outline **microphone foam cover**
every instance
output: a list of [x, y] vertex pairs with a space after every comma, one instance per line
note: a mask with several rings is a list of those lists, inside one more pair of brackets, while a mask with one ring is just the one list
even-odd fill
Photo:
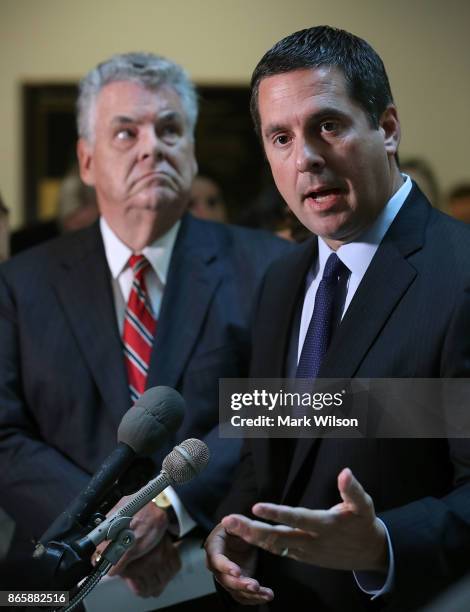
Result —
[[189, 481], [203, 470], [206, 466], [210, 457], [210, 453], [209, 449], [205, 443], [198, 439], [191, 438], [186, 440], [174, 448], [165, 458], [162, 464], [162, 468], [176, 484], [182, 484]]
[[183, 420], [185, 408], [185, 402], [181, 395], [174, 389], [164, 386], [149, 388], [124, 415], [118, 429], [118, 441], [127, 444], [138, 454], [149, 455], [158, 450], [174, 432], [178, 430]]

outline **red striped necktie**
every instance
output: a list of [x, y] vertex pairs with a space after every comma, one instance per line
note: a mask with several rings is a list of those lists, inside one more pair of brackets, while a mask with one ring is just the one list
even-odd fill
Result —
[[149, 299], [144, 278], [144, 273], [149, 264], [148, 260], [142, 255], [132, 255], [129, 260], [129, 264], [133, 271], [134, 277], [126, 309], [123, 332], [123, 341], [125, 361], [131, 398], [135, 402], [145, 390], [147, 376], [156, 328], [156, 322]]

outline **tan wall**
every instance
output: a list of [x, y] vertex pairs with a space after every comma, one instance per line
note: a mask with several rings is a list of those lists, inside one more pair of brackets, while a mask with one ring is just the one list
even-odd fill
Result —
[[455, 182], [470, 177], [468, 158], [470, 93], [470, 2], [462, 0], [227, 0], [0, 0], [0, 72], [1, 84], [0, 107], [1, 129], [0, 160], [0, 190], [12, 212], [13, 226], [21, 222], [21, 144], [22, 140], [20, 86], [23, 82], [77, 79], [92, 66], [113, 53], [131, 50], [150, 50], [166, 55], [184, 65], [196, 81], [207, 83], [245, 83], [263, 52], [282, 36], [309, 25], [326, 23], [351, 30], [370, 41], [383, 58], [388, 70], [403, 125], [402, 155], [423, 154], [434, 166], [442, 186], [446, 189]]

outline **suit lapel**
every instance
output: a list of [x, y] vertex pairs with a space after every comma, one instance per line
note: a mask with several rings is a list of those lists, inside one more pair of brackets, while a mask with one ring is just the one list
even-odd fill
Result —
[[[429, 214], [430, 206], [415, 186], [386, 234], [357, 290], [351, 303], [333, 339], [320, 369], [319, 378], [350, 378], [355, 376], [368, 351], [380, 334], [381, 330], [416, 277], [417, 271], [406, 259], [413, 253], [422, 248], [424, 241], [424, 230]], [[282, 496], [284, 501], [300, 470], [318, 439], [314, 438], [303, 438], [298, 441]]]
[[[304, 293], [305, 278], [310, 267], [317, 255], [317, 238], [312, 238], [300, 246], [291, 254], [282, 259], [276, 266], [276, 281], [268, 282], [260, 306], [260, 312], [269, 312], [269, 318], [257, 318], [254, 332], [255, 336], [255, 352], [252, 360], [250, 378], [282, 378], [286, 376], [286, 358], [297, 306]], [[254, 457], [255, 470], [260, 474], [260, 482], [263, 482], [263, 488], [259, 491], [262, 501], [277, 501], [283, 480], [283, 476], [287, 476], [287, 465], [285, 459], [290, 440], [265, 438], [249, 441]], [[263, 479], [263, 474], [275, 474], [276, 478]]]
[[52, 281], [71, 327], [74, 336], [99, 390], [104, 402], [114, 416], [117, 423], [131, 404], [123, 358], [121, 341], [119, 336], [111, 287], [111, 279], [105, 255], [98, 224], [74, 236], [68, 251], [61, 256], [61, 263], [57, 276]]
[[303, 298], [305, 286], [305, 278], [312, 263], [317, 256], [317, 240], [314, 238], [307, 241], [290, 255], [282, 259], [276, 266], [277, 281], [270, 280], [269, 289], [263, 293], [263, 301], [260, 306], [261, 312], [269, 312], [269, 317], [256, 320], [255, 337], [255, 348], [256, 352], [253, 356], [250, 378], [281, 378], [286, 376], [286, 357], [291, 336], [294, 318], [299, 301]]
[[221, 248], [211, 225], [198, 221], [188, 214], [183, 219], [173, 251], [157, 327], [157, 333], [152, 354], [148, 378], [148, 386], [165, 385], [176, 387], [196, 341], [213, 295], [223, 276], [220, 253]]

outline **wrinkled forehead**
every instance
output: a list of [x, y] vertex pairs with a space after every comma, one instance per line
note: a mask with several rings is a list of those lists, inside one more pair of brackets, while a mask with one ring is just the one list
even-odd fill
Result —
[[163, 84], [153, 87], [147, 86], [134, 80], [114, 81], [103, 86], [96, 97], [90, 109], [90, 123], [91, 133], [95, 135], [96, 133], [117, 121], [128, 122], [155, 121], [164, 116], [171, 116], [188, 127], [189, 123], [179, 94], [171, 85]]

